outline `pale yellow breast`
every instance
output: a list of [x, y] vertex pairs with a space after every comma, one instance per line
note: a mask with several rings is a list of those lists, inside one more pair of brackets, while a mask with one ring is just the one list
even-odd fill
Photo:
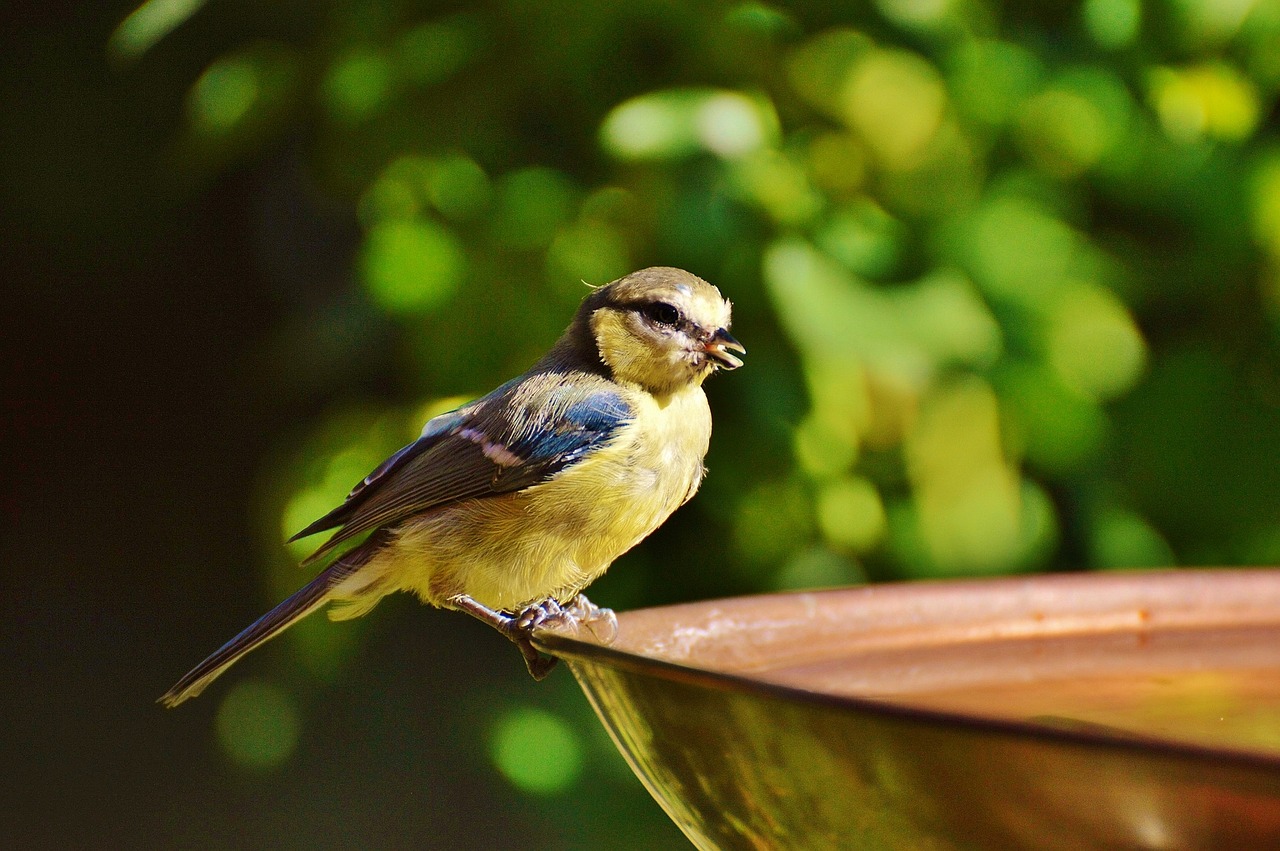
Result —
[[397, 586], [415, 591], [427, 601], [439, 606], [452, 594], [464, 593], [493, 608], [513, 610], [550, 597], [567, 600], [604, 572], [613, 561], [654, 530], [698, 488], [711, 432], [710, 412], [703, 391], [695, 385], [662, 400], [636, 390], [627, 399], [637, 413], [633, 422], [603, 447], [546, 482], [518, 494], [464, 503], [409, 524], [401, 536], [392, 568]]
[[590, 519], [586, 523], [596, 530], [609, 555], [582, 559], [584, 566], [602, 567], [656, 528], [697, 489], [703, 475], [703, 459], [709, 446], [711, 419], [705, 396], [699, 387], [693, 387], [660, 401], [647, 393], [628, 400], [636, 411], [635, 421], [624, 433], [584, 462], [529, 492], [539, 506], [548, 506], [550, 514], [558, 514], [559, 499], [542, 499], [551, 493], [563, 494], [566, 501], [577, 495], [582, 504], [578, 511], [565, 511], [565, 517], [571, 521], [580, 510]]

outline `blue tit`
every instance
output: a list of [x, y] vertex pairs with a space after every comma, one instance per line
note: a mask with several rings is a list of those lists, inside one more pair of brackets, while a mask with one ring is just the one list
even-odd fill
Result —
[[203, 661], [159, 699], [170, 707], [198, 694], [237, 659], [328, 603], [333, 620], [366, 614], [388, 593], [408, 590], [430, 605], [466, 612], [492, 625], [518, 645], [534, 678], [543, 678], [556, 660], [541, 657], [530, 642], [531, 629], [552, 618], [612, 629], [612, 612], [594, 607], [580, 592], [694, 495], [702, 479], [713, 421], [701, 383], [716, 370], [739, 368], [745, 349], [729, 334], [731, 306], [714, 286], [686, 271], [667, 267], [646, 268], [590, 292], [561, 338], [529, 371], [478, 400], [428, 421], [418, 439], [394, 453], [353, 489], [343, 503], [299, 532], [294, 539], [333, 529], [338, 530], [303, 563], [312, 564], [366, 534], [364, 541], [343, 551], [317, 577]]

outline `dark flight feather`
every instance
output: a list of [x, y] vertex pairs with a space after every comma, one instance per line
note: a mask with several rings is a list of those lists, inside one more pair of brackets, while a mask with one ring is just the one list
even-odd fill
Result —
[[160, 698], [159, 702], [172, 707], [199, 693], [207, 683], [199, 683], [206, 678], [210, 680], [231, 663], [281, 632], [325, 603], [332, 588], [364, 564], [386, 544], [391, 537], [384, 533], [376, 533], [360, 546], [346, 553], [323, 571], [309, 583], [255, 621], [190, 671]]

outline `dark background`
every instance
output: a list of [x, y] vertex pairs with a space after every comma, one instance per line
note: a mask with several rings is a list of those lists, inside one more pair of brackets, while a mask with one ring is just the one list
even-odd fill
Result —
[[197, 3], [165, 21], [155, 5], [51, 3], [9, 6], [0, 33], [0, 264], [5, 281], [0, 342], [0, 596], [3, 837], [16, 846], [261, 847], [441, 847], [529, 842], [574, 847], [682, 847], [683, 840], [624, 767], [565, 670], [535, 685], [510, 647], [472, 620], [395, 598], [358, 623], [306, 623], [172, 713], [152, 703], [180, 674], [307, 578], [282, 542], [453, 399], [476, 396], [524, 369], [564, 326], [584, 288], [648, 264], [684, 265], [732, 297], [749, 366], [708, 385], [717, 422], [705, 492], [597, 585], [591, 596], [617, 609], [794, 587], [1033, 571], [1272, 563], [1280, 549], [1277, 324], [1280, 284], [1279, 12], [1262, 2], [1233, 17], [1209, 3], [895, 4], [887, 1], [834, 12], [824, 4], [671, 4]]

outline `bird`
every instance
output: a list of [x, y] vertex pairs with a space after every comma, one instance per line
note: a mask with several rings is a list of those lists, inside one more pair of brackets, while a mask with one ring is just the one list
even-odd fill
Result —
[[173, 707], [198, 694], [241, 657], [327, 604], [330, 618], [341, 621], [368, 613], [382, 597], [397, 591], [411, 592], [431, 606], [464, 612], [495, 628], [519, 647], [530, 674], [540, 681], [556, 663], [532, 646], [533, 629], [552, 623], [586, 626], [607, 643], [617, 631], [613, 613], [590, 602], [582, 592], [618, 558], [650, 534], [696, 493], [703, 479], [713, 420], [702, 384], [714, 371], [740, 368], [746, 349], [729, 333], [732, 306], [714, 285], [683, 269], [650, 266], [591, 290], [551, 349], [526, 372], [473, 402], [427, 421], [418, 438], [392, 454], [352, 489], [341, 504], [301, 530], [290, 541], [336, 529], [302, 564], [311, 565], [339, 553], [318, 575], [183, 676], [158, 702]]

